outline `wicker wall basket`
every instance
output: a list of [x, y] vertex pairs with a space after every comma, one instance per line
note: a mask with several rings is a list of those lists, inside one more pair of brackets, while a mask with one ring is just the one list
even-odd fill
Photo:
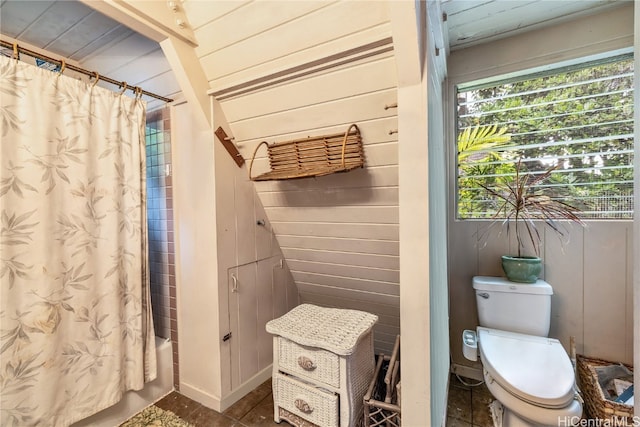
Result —
[[[626, 425], [631, 426], [633, 425], [634, 406], [614, 402], [606, 399], [599, 383], [597, 374], [595, 368], [601, 366], [611, 365], [616, 363], [599, 359], [589, 358], [577, 354], [577, 365], [579, 384], [584, 400], [584, 411], [583, 418], [606, 420], [610, 420], [611, 425], [622, 426]], [[633, 371], [633, 366], [625, 365], [629, 370]]]
[[[345, 133], [334, 134], [282, 142], [269, 145], [265, 140], [255, 148], [249, 168], [249, 178], [254, 181], [281, 180], [321, 176], [341, 172], [345, 172], [356, 168], [363, 167], [364, 163], [363, 145], [361, 135], [357, 125], [351, 124]], [[262, 145], [266, 145], [271, 170], [255, 177], [251, 176], [253, 163], [257, 153]]]

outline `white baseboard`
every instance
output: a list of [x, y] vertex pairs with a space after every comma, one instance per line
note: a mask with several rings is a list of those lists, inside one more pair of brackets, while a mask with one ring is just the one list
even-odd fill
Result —
[[222, 409], [218, 411], [220, 412], [224, 411], [247, 394], [258, 387], [272, 376], [272, 365], [269, 365], [252, 377], [221, 400], [220, 404]]
[[222, 398], [210, 394], [186, 383], [180, 383], [180, 393], [204, 405], [221, 413], [271, 377], [272, 373], [272, 365], [269, 365], [230, 393], [230, 394]]
[[215, 410], [222, 413], [221, 406], [221, 401], [219, 396], [212, 395], [198, 388], [186, 383], [182, 382], [181, 381], [179, 393], [189, 398], [198, 402], [207, 407]]
[[473, 379], [479, 381], [484, 381], [482, 370], [481, 369], [467, 366], [458, 364], [451, 364], [451, 372], [467, 378]]

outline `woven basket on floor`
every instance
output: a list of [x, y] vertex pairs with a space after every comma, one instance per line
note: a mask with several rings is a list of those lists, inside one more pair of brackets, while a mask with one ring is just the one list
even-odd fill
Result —
[[[254, 181], [279, 180], [321, 176], [339, 172], [344, 172], [364, 166], [364, 158], [361, 134], [357, 126], [353, 123], [345, 133], [334, 134], [282, 142], [269, 145], [265, 140], [255, 148], [249, 168], [249, 178]], [[267, 146], [269, 162], [271, 170], [255, 177], [251, 176], [252, 167], [258, 150], [263, 144]]]
[[[617, 363], [598, 359], [577, 355], [577, 367], [579, 380], [579, 384], [585, 403], [585, 411], [584, 418], [608, 420], [616, 420], [615, 425], [633, 425], [634, 406], [614, 402], [606, 399], [599, 383], [597, 374], [595, 368], [600, 366], [613, 365]], [[625, 365], [631, 371], [633, 371], [633, 366]]]

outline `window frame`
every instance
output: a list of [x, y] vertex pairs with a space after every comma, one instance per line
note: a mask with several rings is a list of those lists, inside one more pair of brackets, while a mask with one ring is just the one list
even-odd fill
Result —
[[[628, 60], [634, 61], [634, 53], [632, 49], [619, 49], [619, 50], [607, 53], [578, 58], [553, 64], [519, 70], [515, 72], [499, 74], [478, 79], [470, 79], [466, 81], [454, 82], [449, 85], [452, 95], [449, 99], [452, 105], [448, 110], [452, 113], [451, 121], [452, 125], [451, 140], [452, 153], [451, 158], [452, 172], [449, 176], [452, 180], [452, 209], [454, 221], [474, 221], [491, 220], [491, 218], [469, 217], [461, 217], [459, 212], [460, 202], [458, 147], [459, 121], [458, 111], [459, 107], [458, 96], [459, 92], [488, 88], [511, 83], [524, 81], [593, 67], [604, 64]], [[630, 217], [621, 218], [607, 217], [598, 218], [586, 217], [585, 220], [613, 221], [615, 220], [633, 221], [638, 206], [633, 206]], [[632, 204], [636, 190], [631, 182], [631, 192]], [[633, 168], [635, 163], [632, 161], [628, 167]], [[633, 156], [634, 147], [632, 145], [631, 154]], [[630, 90], [635, 90], [632, 83]], [[631, 139], [635, 131], [631, 131]], [[633, 113], [630, 120], [633, 121]], [[634, 108], [638, 107], [633, 103]], [[573, 84], [568, 82], [568, 86]]]

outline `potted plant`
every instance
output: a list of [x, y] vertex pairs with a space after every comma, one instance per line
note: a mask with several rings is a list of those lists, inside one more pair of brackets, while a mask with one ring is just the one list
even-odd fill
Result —
[[[566, 236], [566, 228], [562, 221], [570, 221], [585, 226], [579, 215], [580, 209], [548, 195], [542, 194], [538, 187], [548, 179], [557, 166], [553, 166], [540, 173], [523, 172], [521, 159], [519, 159], [513, 177], [504, 179], [492, 186], [480, 184], [483, 189], [498, 202], [498, 208], [492, 218], [494, 224], [501, 223], [506, 226], [507, 235], [513, 232], [517, 241], [517, 255], [508, 255], [502, 256], [502, 267], [508, 279], [515, 282], [528, 283], [535, 283], [542, 268], [540, 253], [542, 238], [541, 232], [538, 228], [537, 221], [544, 224], [562, 238]], [[536, 256], [527, 256], [522, 253], [526, 242], [530, 243]]]

